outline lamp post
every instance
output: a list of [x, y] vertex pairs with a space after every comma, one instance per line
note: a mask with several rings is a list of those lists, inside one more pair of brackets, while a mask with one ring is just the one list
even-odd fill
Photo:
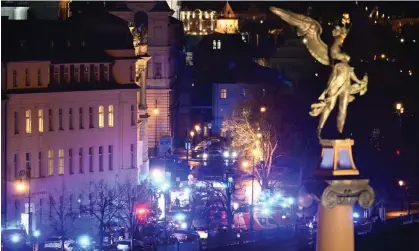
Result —
[[407, 214], [410, 220], [411, 214], [410, 204], [409, 200], [408, 189], [406, 182], [402, 180], [399, 180], [398, 183], [400, 187], [404, 189], [407, 205]]
[[157, 99], [156, 102], [156, 106], [153, 110], [153, 114], [155, 115], [155, 157], [159, 156], [158, 155], [158, 144], [157, 133], [158, 135], [157, 126], [157, 117], [159, 113], [159, 111], [157, 107]]
[[[18, 183], [16, 187], [19, 193], [20, 192], [24, 192], [25, 188], [27, 189], [28, 197], [28, 222], [29, 220], [28, 227], [28, 231], [29, 239], [31, 242], [32, 232], [32, 222], [31, 203], [31, 192], [30, 187], [31, 173], [31, 169], [29, 165], [28, 167], [27, 165], [26, 170], [22, 170], [19, 172], [20, 180], [21, 183]], [[23, 183], [23, 181], [26, 175], [27, 183], [27, 188]]]

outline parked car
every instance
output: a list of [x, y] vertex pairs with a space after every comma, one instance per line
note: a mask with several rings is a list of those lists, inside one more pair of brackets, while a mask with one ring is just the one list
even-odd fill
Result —
[[1, 240], [2, 250], [20, 250], [31, 249], [30, 244], [31, 243], [28, 243], [27, 235], [25, 231], [26, 230], [16, 229], [7, 229], [2, 231], [1, 236]]
[[62, 245], [64, 245], [64, 250], [65, 250], [69, 251], [70, 247], [69, 249], [70, 244], [74, 243], [74, 240], [72, 240], [66, 237], [60, 236], [53, 236], [46, 239], [44, 246], [45, 248], [54, 249], [61, 249]]

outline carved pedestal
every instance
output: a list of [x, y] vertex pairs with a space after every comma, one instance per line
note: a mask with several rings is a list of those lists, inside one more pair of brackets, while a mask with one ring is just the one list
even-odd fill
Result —
[[361, 178], [353, 160], [352, 153], [353, 140], [348, 139], [344, 140], [321, 140], [322, 150], [322, 159], [320, 164], [315, 172], [315, 176], [311, 183], [305, 184], [308, 190], [319, 202], [318, 210], [317, 251], [354, 251], [354, 234], [353, 211], [353, 205], [356, 201], [364, 208], [368, 208], [374, 203], [374, 191], [369, 185], [369, 180]]

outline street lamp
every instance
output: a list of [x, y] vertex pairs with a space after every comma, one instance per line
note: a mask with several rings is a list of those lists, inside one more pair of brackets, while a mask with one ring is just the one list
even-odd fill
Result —
[[266, 106], [261, 106], [260, 111], [260, 112], [265, 113], [267, 109]]
[[[20, 183], [17, 183], [16, 186], [17, 191], [21, 193], [24, 193], [25, 191], [26, 190], [28, 194], [28, 219], [29, 223], [28, 224], [28, 229], [29, 239], [32, 243], [32, 227], [31, 198], [30, 182], [31, 178], [31, 169], [29, 165], [28, 167], [27, 165], [26, 170], [21, 170], [19, 173], [20, 179]], [[23, 182], [25, 175], [28, 182], [27, 186], [25, 186], [25, 184]]]
[[399, 186], [404, 188], [405, 195], [407, 204], [407, 214], [410, 218], [411, 216], [411, 212], [409, 198], [408, 192], [408, 188], [405, 181], [401, 180], [398, 181]]
[[195, 134], [195, 132], [194, 131], [190, 131], [190, 135], [192, 139], [193, 138]]

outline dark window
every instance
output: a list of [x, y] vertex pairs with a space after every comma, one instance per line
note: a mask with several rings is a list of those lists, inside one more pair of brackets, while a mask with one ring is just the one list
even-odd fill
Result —
[[84, 173], [83, 156], [83, 148], [79, 148], [79, 171], [80, 173]]
[[131, 144], [130, 147], [131, 159], [130, 157], [131, 161], [131, 168], [135, 168], [135, 148], [134, 144]]
[[49, 124], [48, 122], [49, 126], [49, 131], [53, 131], [53, 113], [52, 109], [49, 109], [48, 114], [48, 118]]
[[39, 176], [41, 177], [45, 177], [43, 165], [43, 159], [42, 152], [39, 152], [38, 155], [38, 166]]
[[28, 69], [25, 69], [25, 86], [28, 87], [30, 86], [29, 79], [29, 73]]
[[100, 146], [99, 149], [99, 171], [103, 171], [103, 146]]
[[130, 66], [130, 73], [129, 71], [130, 77], [130, 82], [134, 82], [134, 73], [133, 66]]
[[38, 86], [42, 86], [41, 73], [41, 69], [38, 69], [37, 76], [37, 82]]
[[75, 75], [75, 67], [74, 65], [70, 65], [70, 82], [72, 83], [76, 82]]
[[14, 134], [19, 134], [19, 121], [18, 112], [14, 112]]
[[93, 108], [91, 107], [89, 107], [89, 128], [94, 128], [93, 121]]
[[19, 166], [18, 153], [15, 153], [14, 156], [14, 160], [13, 158], [14, 164], [14, 173], [15, 179], [19, 179]]
[[93, 169], [93, 147], [89, 147], [89, 171], [91, 172], [95, 171]]
[[72, 108], [69, 108], [69, 130], [73, 130], [74, 129], [73, 126], [73, 112]]
[[109, 164], [108, 162], [109, 168], [109, 170], [113, 170], [113, 147], [114, 146], [110, 145], [108, 147], [108, 158]]
[[83, 113], [83, 109], [81, 106], [79, 109], [79, 129], [84, 129], [83, 123], [84, 125], [83, 116], [84, 116]]
[[162, 64], [160, 63], [155, 63], [154, 66], [155, 66], [154, 69], [154, 78], [157, 79], [161, 79], [162, 77]]
[[136, 118], [135, 113], [135, 106], [133, 105], [131, 105], [131, 125], [135, 125], [135, 116]]
[[59, 109], [59, 130], [63, 130], [63, 113], [62, 109]]
[[12, 84], [14, 88], [18, 87], [17, 82], [17, 71], [15, 70], [13, 70], [13, 77], [12, 81], [13, 83]]
[[59, 82], [62, 83], [66, 83], [67, 81], [66, 77], [65, 79], [65, 74], [64, 69], [65, 71], [65, 67], [64, 65], [60, 65], [59, 68]]
[[68, 153], [69, 159], [69, 172], [70, 174], [74, 174], [73, 167], [73, 153], [72, 149], [69, 149]]

